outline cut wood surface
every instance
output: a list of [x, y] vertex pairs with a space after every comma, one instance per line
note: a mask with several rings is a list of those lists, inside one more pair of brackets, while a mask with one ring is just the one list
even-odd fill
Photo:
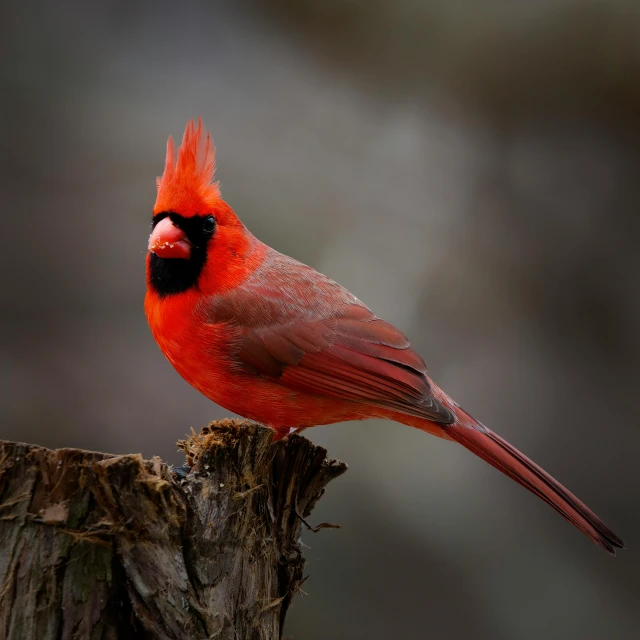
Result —
[[9, 640], [162, 639], [278, 640], [282, 636], [285, 614], [303, 579], [304, 562], [299, 543], [300, 529], [329, 481], [346, 471], [345, 464], [327, 458], [326, 451], [298, 435], [273, 445], [272, 431], [248, 421], [227, 420], [213, 423], [180, 445], [193, 468], [181, 481], [161, 459], [144, 460], [140, 455], [115, 455], [71, 449], [51, 450], [28, 444], [0, 441], [0, 638]]

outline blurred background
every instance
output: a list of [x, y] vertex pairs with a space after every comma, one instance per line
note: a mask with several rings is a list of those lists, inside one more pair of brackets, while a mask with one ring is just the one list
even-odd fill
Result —
[[342, 524], [342, 530], [304, 535], [310, 576], [289, 615], [286, 635], [297, 640], [344, 639], [628, 639], [640, 637], [640, 474], [638, 470], [640, 355], [640, 3], [610, 0], [466, 3], [454, 0], [130, 2], [14, 3], [3, 11], [0, 66], [2, 88], [2, 297], [0, 437], [42, 444], [157, 455], [180, 464], [174, 441], [213, 419], [228, 415], [182, 381], [156, 347], [143, 316], [144, 262], [157, 176], [162, 172], [167, 135], [181, 136], [187, 118], [201, 115], [216, 140], [222, 194], [258, 238], [339, 280], [382, 317], [406, 331], [437, 382], [470, 411], [529, 455], [580, 496], [627, 542], [630, 550], [610, 559], [545, 505], [460, 447], [392, 423], [374, 421], [323, 427], [306, 434], [350, 465], [349, 473], [332, 484], [311, 518]]

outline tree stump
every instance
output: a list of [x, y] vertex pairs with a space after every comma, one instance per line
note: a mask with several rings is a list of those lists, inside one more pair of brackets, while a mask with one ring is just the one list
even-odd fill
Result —
[[298, 540], [303, 522], [329, 482], [347, 469], [343, 463], [326, 458], [326, 451], [297, 435], [274, 445], [271, 431], [252, 422], [226, 420], [206, 426], [201, 433], [179, 444], [193, 469], [182, 481], [158, 458], [144, 461], [140, 455], [114, 455], [71, 449], [49, 450], [38, 446], [0, 441], [0, 637], [7, 640], [162, 639], [276, 640], [281, 637], [286, 612], [303, 579], [304, 562]]

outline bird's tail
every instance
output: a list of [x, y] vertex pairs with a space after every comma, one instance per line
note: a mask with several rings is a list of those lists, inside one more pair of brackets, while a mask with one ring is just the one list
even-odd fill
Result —
[[546, 472], [505, 440], [489, 430], [460, 408], [456, 408], [457, 423], [444, 427], [447, 435], [539, 497], [550, 505], [600, 547], [615, 556], [615, 547], [625, 549], [624, 543], [581, 501]]

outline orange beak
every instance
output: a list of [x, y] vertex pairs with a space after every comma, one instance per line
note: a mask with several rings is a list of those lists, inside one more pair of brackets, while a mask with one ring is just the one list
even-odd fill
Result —
[[183, 259], [189, 259], [191, 255], [191, 244], [187, 238], [183, 230], [175, 226], [169, 217], [165, 217], [156, 225], [151, 234], [149, 241], [148, 250], [162, 258]]

